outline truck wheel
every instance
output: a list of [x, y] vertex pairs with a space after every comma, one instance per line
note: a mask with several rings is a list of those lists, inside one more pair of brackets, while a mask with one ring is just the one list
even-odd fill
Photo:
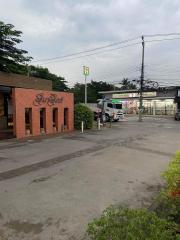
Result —
[[106, 122], [109, 122], [110, 120], [110, 118], [108, 114], [105, 115], [106, 119]]

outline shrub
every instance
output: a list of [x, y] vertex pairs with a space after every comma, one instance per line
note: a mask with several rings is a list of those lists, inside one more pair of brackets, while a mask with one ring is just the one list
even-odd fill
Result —
[[168, 167], [168, 168], [162, 175], [166, 181], [167, 183], [167, 187], [169, 192], [173, 195], [173, 194], [175, 195], [179, 193], [180, 196], [180, 151], [177, 151], [176, 154], [175, 158], [171, 161]]
[[87, 232], [91, 240], [173, 240], [177, 239], [175, 231], [175, 224], [163, 219], [158, 218], [156, 214], [152, 212], [148, 212], [147, 210], [143, 209], [131, 209], [119, 207], [118, 208], [110, 207], [105, 210], [102, 215], [99, 219], [95, 219], [92, 223], [89, 224]]
[[178, 195], [177, 197], [173, 198], [167, 194], [167, 192], [166, 191], [162, 191], [159, 195], [156, 200], [157, 205], [154, 211], [155, 211], [158, 217], [173, 221], [177, 223], [178, 224], [180, 224], [180, 196]]
[[165, 179], [167, 184], [167, 188], [163, 191], [161, 192], [157, 198], [157, 206], [155, 210], [154, 210], [158, 216], [158, 217], [163, 218], [174, 221], [178, 224], [180, 224], [180, 151], [177, 151], [175, 157], [170, 163], [167, 170], [162, 174], [163, 178]]
[[74, 119], [74, 123], [75, 129], [81, 129], [81, 124], [83, 120], [84, 123], [84, 129], [91, 129], [93, 124], [93, 112], [85, 105], [81, 104], [77, 104], [78, 105], [75, 105]]

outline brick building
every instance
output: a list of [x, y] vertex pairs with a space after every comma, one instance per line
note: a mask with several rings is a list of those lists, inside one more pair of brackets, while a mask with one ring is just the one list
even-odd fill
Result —
[[27, 136], [36, 136], [42, 134], [47, 134], [59, 132], [69, 131], [73, 131], [74, 121], [74, 97], [72, 93], [62, 92], [58, 92], [52, 91], [52, 83], [51, 81], [38, 78], [30, 77], [14, 74], [4, 73], [0, 72], [0, 140], [9, 137], [23, 138]]

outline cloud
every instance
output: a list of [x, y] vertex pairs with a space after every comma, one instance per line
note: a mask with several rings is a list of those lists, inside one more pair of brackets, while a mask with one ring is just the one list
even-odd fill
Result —
[[[93, 0], [80, 0], [76, 1], [72, 0], [9, 0], [0, 0], [1, 7], [0, 10], [0, 15], [5, 22], [14, 24], [16, 28], [23, 31], [23, 42], [22, 47], [29, 51], [29, 54], [36, 59], [50, 58], [92, 48], [119, 41], [144, 34], [180, 32], [180, 1], [178, 0], [112, 0], [101, 0], [97, 1]], [[46, 65], [50, 70], [65, 77], [71, 85], [77, 81], [83, 81], [82, 68], [83, 65], [89, 65], [91, 72], [89, 79], [113, 81], [127, 77], [134, 78], [140, 75], [139, 69], [141, 61], [141, 46], [137, 46], [121, 49], [114, 51], [69, 61], [65, 61], [53, 62]], [[145, 52], [146, 70], [147, 77], [153, 73], [156, 78], [161, 78], [157, 70], [155, 75], [155, 67], [162, 65], [159, 73], [164, 73], [164, 65], [170, 64], [166, 69], [166, 75], [167, 81], [171, 82], [172, 76], [178, 78], [178, 74], [172, 74], [172, 63], [176, 71], [179, 65], [179, 58], [177, 49], [179, 48], [179, 40], [156, 43], [147, 43]]]

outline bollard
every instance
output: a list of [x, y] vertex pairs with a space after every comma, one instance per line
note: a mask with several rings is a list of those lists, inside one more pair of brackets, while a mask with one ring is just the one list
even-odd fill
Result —
[[110, 117], [110, 129], [112, 126], [112, 117]]
[[81, 133], [85, 132], [84, 131], [84, 122], [82, 120], [81, 125]]
[[98, 130], [101, 130], [100, 123], [101, 125], [100, 121], [100, 118], [97, 118], [97, 122]]

